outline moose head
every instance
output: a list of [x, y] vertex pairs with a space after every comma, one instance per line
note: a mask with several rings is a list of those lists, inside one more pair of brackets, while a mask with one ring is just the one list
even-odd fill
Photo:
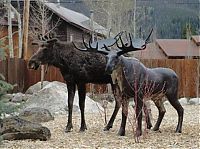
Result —
[[39, 47], [37, 52], [33, 55], [32, 56], [29, 61], [28, 64], [28, 68], [31, 69], [35, 69], [35, 70], [39, 68], [40, 65], [46, 64], [51, 60], [53, 59], [53, 52], [50, 50], [52, 50], [54, 45], [58, 40], [57, 38], [53, 38], [51, 35], [45, 36], [39, 35], [38, 37], [39, 41], [37, 42], [33, 42], [32, 45], [38, 45]]
[[[129, 52], [134, 51], [144, 50], [146, 47], [147, 43], [148, 43], [153, 30], [153, 28], [150, 33], [146, 39], [147, 40], [139, 39], [141, 38], [136, 39], [132, 39], [130, 32], [129, 35], [129, 43], [124, 43], [121, 36], [122, 34], [119, 35], [119, 39], [121, 43], [121, 47], [118, 43], [118, 40], [116, 40], [117, 49], [113, 50], [111, 50], [107, 44], [103, 44], [103, 46], [99, 46], [99, 43], [95, 41], [96, 45], [95, 47], [93, 43], [91, 46], [91, 39], [87, 45], [84, 40], [83, 38], [84, 47], [85, 45], [86, 49], [80, 49], [79, 50], [83, 51], [96, 52], [100, 53], [104, 55], [106, 55], [107, 61], [107, 62], [106, 66], [105, 71], [107, 74], [111, 74], [113, 70], [115, 70], [118, 66], [120, 63], [120, 56], [124, 54]], [[74, 45], [77, 49], [78, 49], [78, 48]]]

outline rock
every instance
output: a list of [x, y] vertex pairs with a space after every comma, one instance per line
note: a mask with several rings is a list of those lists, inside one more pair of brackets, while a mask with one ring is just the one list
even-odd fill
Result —
[[95, 101], [107, 100], [107, 101], [111, 102], [115, 101], [115, 99], [113, 95], [114, 94], [104, 93], [100, 93], [102, 94], [97, 93], [99, 94], [87, 93], [87, 96], [94, 100]]
[[[49, 82], [44, 88], [36, 92], [29, 98], [25, 104], [25, 108], [29, 108], [40, 107], [49, 110], [51, 114], [66, 114], [66, 107], [68, 103], [67, 98], [68, 100], [67, 87], [66, 85], [67, 84], [56, 81], [52, 81], [54, 82]], [[99, 112], [99, 110], [103, 110], [103, 109], [100, 104], [92, 100], [88, 97], [86, 95], [85, 108], [85, 112], [87, 113]], [[74, 112], [80, 112], [79, 107], [79, 100], [77, 91], [74, 98], [73, 111]]]
[[194, 105], [199, 105], [200, 103], [200, 98], [192, 98], [189, 100], [189, 104]]
[[[29, 87], [25, 93], [26, 94], [32, 94], [39, 91], [40, 89], [41, 91], [41, 82], [39, 82], [33, 85], [34, 86]], [[43, 81], [43, 88], [48, 84], [50, 83], [47, 81]]]
[[1, 124], [0, 133], [1, 137], [5, 140], [16, 140], [31, 139], [35, 140], [40, 139], [38, 140], [44, 141], [48, 140], [51, 136], [50, 130], [48, 128], [44, 127], [40, 124], [30, 122], [22, 119], [16, 116], [15, 117], [5, 118], [2, 120]]
[[188, 103], [188, 99], [186, 98], [180, 98], [179, 101], [181, 104], [182, 105], [187, 105]]
[[37, 91], [34, 91], [34, 93], [27, 101], [24, 105], [25, 109], [28, 108], [40, 107], [49, 110], [51, 114], [56, 114], [54, 113], [61, 114], [66, 114], [65, 108], [67, 104], [67, 89], [66, 84], [55, 81], [53, 82], [49, 82], [49, 84], [46, 84], [46, 86], [44, 88]]
[[20, 114], [19, 112], [19, 117], [26, 120], [33, 122], [41, 123], [42, 122], [47, 122], [51, 120], [54, 120], [54, 118], [50, 112], [49, 111], [49, 110], [43, 108], [37, 107], [33, 108], [28, 108], [23, 111]]
[[[86, 96], [85, 103], [85, 113], [99, 113], [99, 111], [103, 111], [103, 107], [97, 102], [96, 102], [88, 97], [89, 96]], [[74, 102], [74, 106], [80, 107], [79, 106], [79, 101], [78, 92], [76, 92], [75, 95]], [[80, 109], [78, 107], [78, 109], [80, 113]]]
[[13, 94], [13, 98], [9, 101], [13, 102], [18, 103], [26, 101], [32, 96], [28, 94], [19, 93], [15, 93], [17, 94]]
[[6, 94], [1, 97], [1, 101], [6, 102], [4, 103], [9, 102], [10, 102], [14, 96], [14, 94]]

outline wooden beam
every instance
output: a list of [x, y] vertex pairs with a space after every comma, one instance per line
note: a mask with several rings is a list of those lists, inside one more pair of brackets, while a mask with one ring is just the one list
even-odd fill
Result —
[[30, 4], [30, 0], [26, 0], [24, 1], [24, 5], [23, 20], [23, 57], [24, 59], [28, 59], [28, 36], [29, 20], [29, 12]]

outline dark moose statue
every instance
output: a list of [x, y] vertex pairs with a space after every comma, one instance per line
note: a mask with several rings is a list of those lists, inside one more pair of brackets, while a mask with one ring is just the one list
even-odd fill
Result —
[[[146, 45], [153, 30], [152, 30], [148, 37], [145, 41], [141, 39], [132, 39], [129, 33], [129, 45], [123, 43], [121, 36], [119, 38], [121, 42], [121, 48], [116, 41], [117, 49], [111, 50], [105, 43], [103, 47], [99, 47], [98, 41], [95, 46], [91, 46], [91, 42], [87, 45], [85, 42], [84, 44], [88, 52], [100, 53], [106, 56], [107, 62], [105, 70], [106, 74], [110, 74], [112, 78], [114, 84], [117, 84], [119, 86], [121, 95], [122, 111], [122, 120], [119, 132], [120, 135], [125, 135], [125, 129], [128, 112], [128, 103], [130, 97], [134, 97], [134, 99], [136, 106], [136, 117], [137, 121], [136, 132], [136, 137], [142, 136], [142, 110], [144, 103], [144, 97], [150, 95], [151, 99], [155, 104], [158, 109], [159, 113], [157, 121], [153, 129], [155, 131], [159, 130], [160, 125], [166, 111], [164, 106], [162, 97], [166, 97], [170, 103], [176, 110], [178, 114], [178, 124], [175, 132], [181, 133], [182, 129], [183, 115], [184, 110], [177, 98], [178, 90], [178, 77], [174, 71], [168, 68], [152, 68], [154, 69], [147, 68], [138, 60], [134, 58], [127, 58], [122, 55], [128, 52], [133, 51], [142, 50], [146, 48]], [[108, 122], [107, 129], [109, 130], [112, 126], [114, 120]], [[147, 119], [147, 128], [151, 127], [151, 123], [149, 117]], [[87, 51], [84, 49], [78, 49], [82, 51]]]

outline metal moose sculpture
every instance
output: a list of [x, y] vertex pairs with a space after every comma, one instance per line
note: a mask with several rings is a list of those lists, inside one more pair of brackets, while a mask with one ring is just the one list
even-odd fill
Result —
[[[137, 120], [136, 133], [136, 137], [142, 136], [142, 111], [144, 103], [144, 97], [148, 94], [150, 94], [152, 98], [151, 99], [155, 104], [158, 109], [159, 113], [157, 121], [153, 129], [155, 131], [159, 130], [160, 125], [166, 111], [164, 107], [162, 97], [165, 96], [173, 107], [175, 108], [178, 114], [178, 124], [176, 129], [176, 133], [177, 132], [181, 133], [182, 129], [183, 116], [184, 110], [177, 98], [178, 88], [178, 77], [174, 71], [168, 68], [153, 68], [151, 69], [146, 67], [138, 60], [134, 58], [130, 59], [123, 56], [122, 55], [128, 52], [133, 51], [141, 50], [145, 49], [145, 48], [151, 34], [151, 32], [146, 40], [138, 39], [132, 39], [130, 33], [129, 36], [130, 40], [129, 45], [124, 44], [122, 39], [120, 35], [121, 47], [116, 43], [118, 48], [116, 50], [112, 50], [106, 45], [99, 48], [97, 41], [96, 46], [92, 46], [90, 41], [88, 46], [84, 42], [85, 48], [86, 46], [87, 51], [99, 53], [106, 55], [107, 61], [105, 72], [112, 77], [113, 83], [118, 85], [120, 89], [122, 96], [121, 100], [122, 106], [122, 119], [120, 128], [118, 134], [122, 136], [125, 135], [125, 129], [128, 112], [128, 103], [130, 97], [134, 97], [134, 99], [136, 106], [136, 116]], [[105, 129], [109, 130], [112, 126], [116, 115], [119, 108], [115, 106], [115, 111]]]

